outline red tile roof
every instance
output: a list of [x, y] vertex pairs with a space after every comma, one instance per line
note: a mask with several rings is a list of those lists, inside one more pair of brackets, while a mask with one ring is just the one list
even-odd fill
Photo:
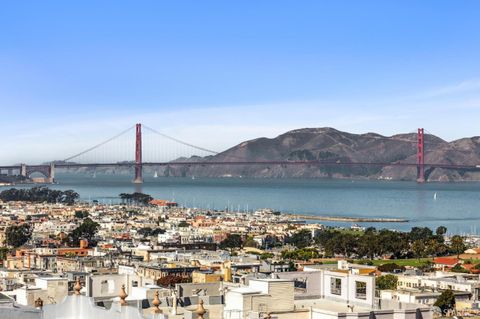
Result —
[[440, 264], [450, 266], [454, 266], [460, 262], [460, 260], [456, 258], [448, 257], [439, 257], [437, 258], [436, 258], [432, 261], [436, 264]]

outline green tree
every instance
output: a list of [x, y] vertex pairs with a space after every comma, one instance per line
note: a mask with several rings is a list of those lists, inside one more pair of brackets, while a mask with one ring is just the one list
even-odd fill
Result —
[[376, 279], [376, 283], [377, 289], [382, 290], [394, 290], [397, 288], [398, 278], [397, 276], [391, 274], [387, 274], [387, 275], [380, 276]]
[[408, 240], [406, 234], [401, 232], [383, 229], [379, 231], [378, 237], [378, 242], [381, 243], [379, 247], [381, 251], [381, 254], [390, 254], [397, 258], [401, 258], [408, 250], [409, 245], [408, 244]]
[[433, 239], [429, 239], [425, 246], [425, 251], [426, 255], [431, 256], [436, 256], [438, 252], [438, 248], [440, 244], [439, 244], [437, 240]]
[[272, 253], [263, 253], [260, 255], [260, 259], [262, 260], [266, 260], [274, 257], [274, 254]]
[[89, 215], [88, 211], [75, 211], [75, 218], [82, 219], [89, 217]]
[[[314, 237], [315, 241], [323, 250], [325, 256], [332, 256], [340, 254], [348, 258], [352, 257], [373, 259], [378, 256], [389, 255], [396, 259], [407, 258], [405, 257], [413, 255], [419, 258], [427, 255], [436, 256], [442, 256], [447, 254], [452, 248], [445, 246], [444, 237], [433, 233], [428, 227], [413, 227], [409, 233], [384, 229], [380, 230], [373, 228], [369, 228], [362, 232], [342, 232], [337, 230], [327, 229], [319, 233]], [[440, 228], [437, 233], [441, 234], [446, 229]]]
[[21, 246], [31, 239], [32, 234], [32, 230], [29, 224], [22, 224], [20, 225], [14, 225], [7, 227], [5, 232], [6, 238], [6, 244], [9, 246], [14, 247], [16, 248]]
[[296, 271], [297, 271], [297, 269], [294, 262], [293, 261], [289, 261], [288, 265], [289, 265], [288, 271], [293, 271], [291, 272]]
[[19, 189], [13, 188], [0, 192], [0, 200], [5, 201], [26, 201], [40, 203], [38, 202], [57, 203], [61, 203], [69, 205], [73, 205], [78, 198], [79, 198], [79, 194], [72, 190], [61, 191], [59, 190], [52, 190], [46, 187], [34, 187], [29, 189]]
[[70, 246], [78, 246], [80, 239], [86, 239], [90, 245], [94, 246], [95, 244], [94, 238], [95, 238], [97, 232], [100, 225], [89, 218], [85, 218], [80, 226], [76, 228], [70, 233], [68, 237]]
[[426, 272], [432, 272], [434, 269], [434, 265], [435, 265], [432, 261], [428, 260], [427, 260], [419, 266], [418, 267], [421, 271]]
[[449, 247], [444, 243], [443, 242], [437, 245], [437, 251], [436, 255], [439, 256], [444, 256], [448, 254]]
[[166, 230], [159, 228], [152, 229], [151, 227], [143, 227], [145, 228], [141, 228], [137, 231], [139, 235], [141, 235], [145, 238], [151, 236], [158, 236], [158, 234], [162, 234], [166, 232], [164, 231]]
[[145, 205], [143, 206], [149, 205], [149, 203], [154, 199], [150, 195], [138, 192], [135, 192], [131, 194], [127, 193], [122, 193], [118, 195], [121, 199], [123, 203], [133, 204], [140, 205]]
[[403, 266], [398, 265], [395, 263], [387, 263], [377, 267], [378, 270], [382, 272], [394, 272], [398, 270], [403, 272], [406, 268]]
[[453, 235], [450, 241], [450, 248], [453, 253], [457, 254], [457, 258], [458, 258], [460, 254], [464, 252], [466, 248], [466, 246], [464, 242], [464, 238], [458, 235]]
[[312, 241], [312, 238], [311, 231], [304, 229], [298, 232], [294, 233], [288, 240], [288, 244], [289, 243], [300, 249], [306, 247], [310, 245]]
[[377, 233], [375, 229], [376, 228], [370, 228], [365, 231], [365, 232], [363, 236], [361, 237], [359, 247], [359, 252], [358, 252], [360, 256], [369, 258], [370, 259], [374, 259], [375, 256], [380, 254], [382, 250], [379, 242]]
[[459, 264], [457, 264], [453, 267], [452, 267], [451, 271], [453, 272], [460, 273], [469, 273], [469, 271], [464, 268]]
[[248, 237], [245, 242], [244, 245], [246, 247], [250, 247], [257, 248], [258, 244], [253, 238], [252, 236], [248, 236]]
[[9, 249], [6, 247], [0, 247], [0, 260], [5, 260], [7, 257], [9, 253]]
[[220, 242], [219, 247], [222, 249], [231, 248], [229, 249], [237, 248], [241, 248], [243, 243], [243, 241], [241, 235], [237, 234], [228, 234], [228, 236], [224, 240]]
[[178, 224], [178, 227], [183, 227], [181, 228], [185, 227], [189, 227], [190, 225], [189, 223], [183, 220]]
[[362, 248], [367, 247], [362, 245], [362, 242], [359, 243], [358, 236], [351, 233], [340, 233], [337, 237], [333, 242], [334, 248], [334, 252], [338, 254], [342, 254], [343, 256], [348, 257], [359, 252]]
[[67, 190], [63, 192], [62, 191], [57, 202], [63, 203], [69, 205], [73, 205], [78, 198], [79, 198], [79, 194], [72, 190]]
[[283, 259], [294, 260], [309, 260], [313, 258], [319, 258], [320, 254], [317, 249], [313, 248], [302, 248], [304, 249], [294, 250], [286, 250], [282, 252], [282, 257]]
[[442, 315], [446, 314], [448, 310], [453, 310], [455, 306], [456, 302], [455, 300], [455, 296], [452, 290], [448, 289], [448, 290], [443, 291], [434, 304], [434, 306], [438, 307], [442, 310]]
[[417, 259], [419, 259], [425, 255], [425, 245], [423, 241], [421, 240], [417, 240], [413, 242], [412, 247], [412, 251], [414, 255]]
[[413, 242], [418, 241], [416, 240], [424, 241], [424, 242], [431, 238], [433, 234], [432, 230], [427, 227], [413, 227], [410, 232], [409, 235], [410, 241]]
[[437, 227], [436, 231], [436, 235], [442, 236], [446, 234], [447, 230], [448, 229], [444, 226], [440, 226], [438, 227]]

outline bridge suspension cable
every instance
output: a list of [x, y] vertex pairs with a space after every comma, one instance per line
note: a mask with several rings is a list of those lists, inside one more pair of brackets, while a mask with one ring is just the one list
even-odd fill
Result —
[[127, 129], [112, 137], [100, 143], [81, 152], [67, 158], [62, 161], [66, 162], [73, 159], [85, 154], [98, 148], [116, 139], [125, 134], [134, 128], [136, 126], [132, 126]]
[[192, 144], [178, 139], [162, 133], [158, 131], [143, 124], [142, 123], [143, 128], [147, 129], [147, 130], [152, 132], [165, 138], [176, 142], [186, 146], [192, 147], [192, 148], [206, 152], [213, 154], [218, 154], [219, 152], [208, 149], [198, 146]]

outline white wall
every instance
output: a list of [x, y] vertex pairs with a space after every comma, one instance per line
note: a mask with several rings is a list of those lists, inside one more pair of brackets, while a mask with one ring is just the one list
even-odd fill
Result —
[[25, 287], [15, 290], [15, 293], [18, 303], [24, 305], [34, 306], [35, 301], [39, 298], [43, 299], [44, 304], [61, 303], [68, 293], [68, 280], [65, 278], [45, 279], [39, 278], [35, 278], [35, 287], [30, 289], [26, 289]]
[[128, 275], [109, 274], [104, 275], [93, 275], [86, 278], [86, 288], [88, 297], [115, 297], [119, 295], [122, 285], [125, 285], [127, 293], [131, 289], [130, 284], [127, 280]]
[[244, 306], [243, 301], [244, 303], [244, 299], [243, 294], [235, 292], [229, 291], [227, 291], [225, 295], [225, 310], [243, 310]]
[[[336, 300], [340, 302], [347, 302], [347, 303], [371, 307], [374, 305], [375, 283], [375, 276], [355, 275], [354, 274], [331, 271], [325, 271], [323, 275], [323, 287], [324, 297], [328, 299]], [[356, 291], [356, 282], [362, 282], [366, 284], [366, 294], [365, 299], [357, 298]], [[331, 284], [332, 279], [336, 279], [337, 278], [341, 280], [341, 291], [340, 295], [334, 294], [332, 293]]]

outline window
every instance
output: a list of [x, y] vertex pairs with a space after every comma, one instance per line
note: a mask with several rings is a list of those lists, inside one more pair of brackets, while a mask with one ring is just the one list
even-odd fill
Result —
[[341, 295], [341, 278], [331, 278], [331, 286], [330, 293], [336, 295]]
[[355, 296], [357, 299], [361, 299], [366, 300], [366, 282], [356, 281], [355, 284]]
[[307, 287], [307, 278], [295, 278], [294, 281], [294, 287], [297, 288], [306, 289]]
[[115, 289], [115, 282], [112, 280], [102, 280], [100, 284], [100, 288], [101, 294], [110, 294], [114, 293]]
[[101, 294], [106, 294], [108, 290], [108, 281], [106, 280], [102, 280], [100, 284], [101, 287], [100, 292], [101, 290]]

